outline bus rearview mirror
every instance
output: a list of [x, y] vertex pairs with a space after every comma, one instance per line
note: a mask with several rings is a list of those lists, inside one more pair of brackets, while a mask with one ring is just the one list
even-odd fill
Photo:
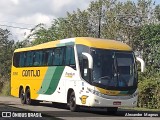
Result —
[[88, 62], [88, 67], [89, 69], [93, 69], [93, 60], [92, 56], [88, 53], [84, 52], [82, 52], [82, 56], [83, 54], [86, 58], [87, 56]]
[[145, 68], [145, 62], [143, 61], [144, 60], [139, 57], [136, 57], [136, 60], [140, 62], [141, 66], [141, 72], [144, 72]]

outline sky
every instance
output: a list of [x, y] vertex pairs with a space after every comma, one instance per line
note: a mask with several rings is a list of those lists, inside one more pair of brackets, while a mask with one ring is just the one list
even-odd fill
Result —
[[[57, 18], [60, 17], [64, 17], [66, 16], [66, 12], [72, 12], [73, 10], [77, 10], [77, 8], [81, 8], [79, 9], [83, 10], [87, 8], [88, 8], [90, 2], [96, 0], [1, 0], [0, 7], [0, 28], [4, 29], [8, 29], [11, 33], [12, 34], [11, 36], [15, 41], [19, 41], [24, 40], [24, 39], [30, 32], [31, 31], [27, 29], [31, 29], [34, 28], [37, 24], [42, 23], [47, 24], [45, 25], [50, 26], [52, 20]], [[22, 29], [10, 27], [8, 26], [11, 26], [23, 28], [28, 28], [26, 29]], [[160, 0], [155, 0], [158, 5], [160, 2]], [[124, 0], [119, 0], [122, 1], [126, 1]], [[135, 1], [137, 0], [133, 0]]]
[[50, 25], [52, 20], [59, 17], [65, 17], [66, 14], [68, 10], [68, 12], [72, 12], [73, 10], [77, 10], [77, 8], [80, 8], [82, 10], [86, 9], [89, 5], [90, 1], [94, 1], [92, 0], [1, 0], [0, 7], [0, 28], [4, 29], [8, 29], [11, 33], [14, 40], [19, 41], [23, 40], [30, 32], [30, 30], [25, 29], [21, 29], [9, 27], [10, 26], [32, 29], [35, 26], [40, 23], [43, 23], [49, 26]]

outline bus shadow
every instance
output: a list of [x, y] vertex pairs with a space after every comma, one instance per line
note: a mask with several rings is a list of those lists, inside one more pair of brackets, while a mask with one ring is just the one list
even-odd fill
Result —
[[112, 117], [110, 116], [119, 117], [151, 117], [149, 116], [143, 116], [146, 115], [154, 114], [156, 115], [157, 113], [159, 117], [160, 113], [160, 112], [156, 111], [142, 111], [130, 109], [125, 109], [119, 108], [117, 112], [116, 113], [108, 112], [107, 113], [107, 108], [96, 108], [84, 107], [80, 107], [80, 110], [76, 112], [70, 112], [70, 110], [68, 109], [66, 104], [56, 103], [41, 103], [34, 106], [41, 106], [55, 108], [59, 109], [60, 110], [52, 111], [48, 111], [44, 113], [48, 113], [46, 114], [57, 117]]

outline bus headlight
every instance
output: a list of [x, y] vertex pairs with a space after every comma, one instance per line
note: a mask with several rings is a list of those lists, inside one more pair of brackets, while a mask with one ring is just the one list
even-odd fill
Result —
[[116, 98], [123, 100], [130, 99], [136, 97], [137, 97], [138, 93], [137, 91], [131, 95], [124, 96], [120, 96], [116, 95], [117, 96], [111, 96], [103, 94], [95, 90], [88, 88], [87, 89], [88, 91], [93, 94], [100, 97], [108, 99], [118, 99]]
[[137, 96], [138, 94], [138, 92], [136, 92], [132, 94], [131, 97], [133, 98]]
[[87, 88], [90, 93], [91, 91], [91, 93], [100, 97], [103, 97], [103, 95], [99, 92], [89, 88]]

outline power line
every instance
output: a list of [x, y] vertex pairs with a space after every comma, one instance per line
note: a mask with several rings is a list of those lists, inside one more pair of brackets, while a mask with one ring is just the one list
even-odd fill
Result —
[[0, 24], [0, 26], [2, 26], [14, 28], [22, 29], [33, 30], [28, 28], [22, 27], [12, 26], [8, 25]]
[[7, 21], [0, 21], [1, 22], [5, 23], [9, 23], [20, 24], [26, 25], [35, 26], [34, 24], [30, 24], [22, 23], [13, 22]]

